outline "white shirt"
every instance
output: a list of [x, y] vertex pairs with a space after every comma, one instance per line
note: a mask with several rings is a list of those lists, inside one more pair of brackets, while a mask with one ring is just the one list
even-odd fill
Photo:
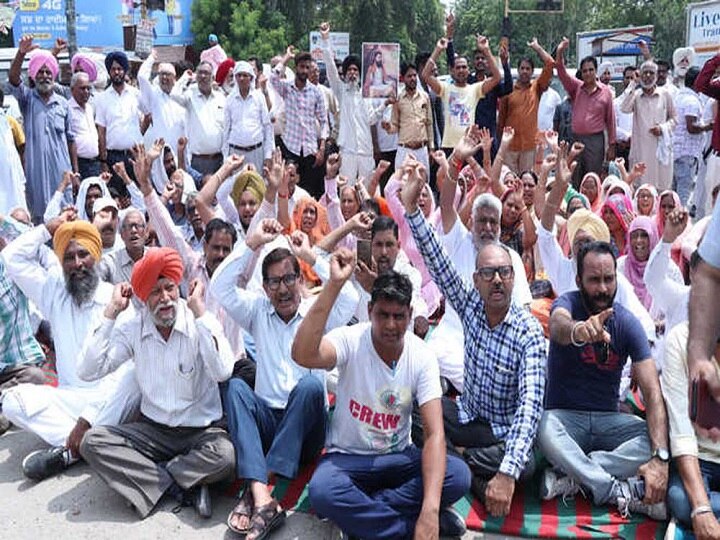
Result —
[[[215, 271], [210, 283], [210, 292], [220, 303], [231, 317], [243, 327], [254, 338], [257, 349], [257, 367], [255, 391], [258, 396], [264, 399], [271, 408], [284, 410], [290, 393], [302, 377], [309, 374], [316, 377], [325, 385], [325, 371], [302, 368], [291, 359], [291, 347], [299, 326], [316, 298], [302, 298], [296, 315], [287, 323], [281, 319], [265, 293], [246, 290], [237, 286], [238, 276], [244, 274], [254, 255], [244, 242], [239, 242], [231, 253]], [[352, 284], [345, 283], [329, 315], [326, 331], [346, 324], [351, 318], [357, 305], [358, 297]], [[329, 277], [329, 266], [318, 256], [313, 270], [324, 280]]]
[[80, 379], [77, 374], [77, 366], [78, 356], [90, 327], [102, 313], [106, 305], [111, 299], [113, 288], [109, 283], [100, 282], [92, 299], [79, 307], [68, 292], [61, 266], [52, 252], [49, 256], [53, 261], [48, 270], [40, 265], [40, 253], [44, 244], [50, 240], [51, 236], [43, 224], [24, 233], [5, 247], [2, 254], [5, 261], [7, 274], [52, 325], [59, 385], [63, 387], [93, 387], [95, 383], [88, 383]]
[[143, 63], [138, 72], [138, 83], [140, 91], [141, 103], [145, 111], [152, 114], [152, 124], [145, 133], [145, 142], [152, 144], [157, 138], [164, 138], [165, 142], [176, 152], [178, 139], [186, 134], [185, 123], [185, 112], [182, 107], [171, 98], [169, 93], [164, 92], [159, 86], [150, 82], [151, 69], [154, 61], [151, 55]]
[[648, 260], [643, 277], [648, 291], [653, 299], [653, 308], [665, 314], [665, 334], [667, 335], [672, 328], [688, 319], [689, 314], [688, 306], [690, 291], [690, 286], [684, 284], [682, 280], [678, 281], [677, 276], [679, 270], [674, 262], [670, 259], [671, 244], [660, 241], [653, 250]]
[[[555, 236], [554, 232], [548, 231], [541, 225], [537, 230], [538, 238], [538, 245], [545, 270], [555, 292], [559, 296], [567, 292], [577, 290], [576, 278], [577, 272], [576, 261], [564, 256]], [[632, 312], [639, 320], [649, 341], [656, 341], [655, 325], [653, 320], [635, 294], [632, 286], [625, 276], [619, 273], [616, 276], [617, 287], [616, 292], [616, 301]]]
[[156, 231], [160, 245], [174, 249], [180, 254], [184, 268], [184, 279], [186, 285], [197, 279], [205, 286], [205, 293], [206, 309], [214, 315], [223, 327], [225, 333], [236, 359], [245, 355], [243, 332], [239, 325], [227, 314], [220, 304], [209, 292], [210, 277], [207, 268], [207, 262], [203, 251], [198, 253], [188, 245], [180, 228], [174, 225], [167, 209], [155, 191], [145, 198], [148, 215]]
[[237, 89], [227, 97], [224, 116], [223, 151], [227, 156], [230, 145], [245, 147], [251, 147], [261, 143], [265, 159], [270, 159], [275, 146], [274, 141], [273, 129], [265, 98], [262, 93], [256, 90], [250, 90], [247, 97], [243, 98]]
[[442, 394], [437, 360], [434, 354], [422, 340], [410, 333], [405, 334], [403, 349], [393, 370], [378, 355], [372, 342], [370, 322], [348, 327], [342, 327], [329, 332], [326, 338], [335, 349], [339, 374], [335, 408], [330, 425], [326, 445], [329, 452], [336, 452], [367, 455], [401, 452], [410, 444], [411, 416], [414, 398], [420, 406], [434, 399], [440, 399]]
[[140, 107], [140, 94], [138, 90], [126, 83], [120, 95], [112, 86], [95, 97], [95, 120], [98, 126], [106, 127], [106, 147], [110, 150], [127, 150], [137, 143], [141, 143], [143, 139], [140, 129], [141, 112]]
[[617, 97], [613, 100], [613, 104], [616, 121], [616, 139], [619, 141], [626, 142], [631, 139], [633, 122], [633, 112], [628, 113], [622, 112], [621, 107], [623, 99], [622, 95]]
[[556, 90], [551, 87], [549, 87], [541, 96], [538, 107], [538, 122], [537, 120], [538, 130], [544, 131], [553, 129], [553, 120], [556, 107], [562, 102], [562, 99]]
[[223, 416], [218, 383], [226, 380], [233, 374], [234, 358], [220, 325], [210, 312], [196, 319], [184, 299], [178, 299], [177, 318], [167, 341], [161, 336], [146, 306], [130, 317], [119, 316], [116, 321], [102, 317], [94, 325], [80, 357], [77, 374], [85, 380], [95, 380], [115, 370], [130, 359], [134, 363], [136, 378], [141, 394], [141, 412], [153, 421], [169, 426], [205, 427]]
[[97, 158], [99, 153], [98, 144], [98, 134], [94, 118], [94, 114], [93, 107], [89, 101], [83, 109], [72, 97], [68, 100], [70, 116], [70, 129], [74, 136], [77, 149], [77, 154], [79, 158], [92, 159]]
[[334, 61], [332, 51], [328, 48], [330, 43], [321, 41], [323, 47], [323, 60], [326, 66], [328, 79], [332, 90], [338, 102], [340, 122], [337, 144], [343, 152], [347, 152], [369, 156], [373, 156], [373, 147], [370, 126], [376, 124], [381, 117], [384, 110], [384, 104], [377, 108], [372, 107], [369, 100], [365, 100], [362, 96], [362, 91], [359, 83], [347, 83], [340, 80]]
[[193, 85], [181, 92], [177, 84], [170, 96], [187, 111], [186, 118], [188, 141], [188, 150], [190, 154], [205, 155], [220, 153], [222, 149], [222, 140], [226, 98], [221, 91], [213, 89], [207, 97], [200, 91], [197, 85]]

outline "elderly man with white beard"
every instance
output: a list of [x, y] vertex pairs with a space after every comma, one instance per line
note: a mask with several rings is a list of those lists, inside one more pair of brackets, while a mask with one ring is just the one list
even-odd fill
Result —
[[[91, 425], [119, 423], [137, 403], [130, 396], [134, 387], [124, 385], [125, 369], [91, 383], [82, 382], [77, 373], [78, 357], [90, 325], [100, 314], [112, 296], [112, 286], [99, 280], [96, 269], [102, 251], [100, 235], [95, 227], [86, 221], [75, 220], [74, 210], [70, 210], [46, 224], [36, 227], [20, 235], [3, 250], [7, 274], [50, 323], [54, 331], [58, 387], [21, 384], [2, 393], [2, 411], [12, 423], [41, 437], [51, 448], [30, 453], [23, 462], [23, 472], [28, 478], [40, 480], [61, 471], [79, 458], [78, 447], [83, 434]], [[51, 239], [58, 262], [44, 266], [40, 262], [42, 246]], [[127, 387], [128, 395], [116, 394]]]
[[[80, 450], [83, 457], [106, 482], [132, 504], [142, 519], [147, 517], [164, 494], [191, 499], [201, 517], [210, 517], [211, 509], [208, 485], [232, 474], [234, 467], [234, 450], [227, 433], [216, 425], [223, 415], [218, 384], [232, 375], [234, 360], [230, 346], [217, 319], [205, 308], [204, 285], [197, 279], [191, 283], [187, 301], [179, 298], [179, 287], [184, 271], [181, 255], [172, 248], [151, 248], [134, 266], [130, 282], [116, 284], [111, 300], [88, 334], [78, 365], [78, 375], [85, 381], [97, 380], [125, 365], [133, 363], [139, 388], [141, 417], [136, 421], [120, 426], [95, 426], [82, 439]], [[125, 316], [133, 295], [143, 304], [137, 313]]]
[[[32, 36], [23, 36], [18, 43], [18, 49], [9, 71], [9, 87], [13, 96], [17, 99], [23, 117], [26, 136], [25, 161], [25, 169], [27, 180], [28, 206], [34, 219], [41, 219], [46, 206], [62, 177], [64, 171], [71, 170], [71, 156], [75, 155], [76, 149], [70, 125], [70, 114], [67, 100], [54, 92], [55, 82], [59, 69], [58, 63], [54, 56], [47, 51], [37, 50], [38, 45], [34, 44]], [[21, 77], [22, 65], [26, 55], [34, 50], [28, 65], [28, 73], [35, 86], [31, 88], [23, 83]], [[69, 204], [71, 194], [68, 189], [66, 196]]]

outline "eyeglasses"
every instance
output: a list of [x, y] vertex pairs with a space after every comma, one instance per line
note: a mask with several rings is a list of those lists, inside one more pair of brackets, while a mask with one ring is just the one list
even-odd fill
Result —
[[484, 267], [477, 269], [477, 272], [483, 281], [490, 282], [495, 278], [496, 273], [500, 276], [501, 280], [506, 281], [510, 280], [513, 277], [514, 273], [512, 265], [501, 265], [503, 266], [489, 267]]
[[122, 227], [123, 230], [131, 230], [135, 229], [139, 231], [141, 231], [145, 230], [146, 226], [145, 224], [139, 223], [127, 223], [129, 224], [124, 224]]
[[271, 277], [264, 280], [265, 284], [267, 288], [273, 291], [278, 289], [281, 282], [285, 284], [286, 287], [292, 287], [296, 283], [298, 276], [296, 273], [290, 273], [280, 277]]

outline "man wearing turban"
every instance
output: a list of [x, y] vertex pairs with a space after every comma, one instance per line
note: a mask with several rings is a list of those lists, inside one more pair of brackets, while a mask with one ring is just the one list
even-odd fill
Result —
[[[9, 71], [9, 87], [13, 96], [17, 99], [23, 117], [26, 136], [25, 159], [25, 166], [28, 206], [33, 218], [39, 220], [42, 216], [46, 206], [60, 182], [64, 172], [72, 169], [71, 164], [76, 152], [74, 137], [70, 125], [70, 114], [67, 100], [54, 92], [55, 82], [59, 69], [58, 62], [50, 52], [38, 49], [31, 36], [24, 36], [20, 39], [17, 52]], [[21, 74], [22, 64], [27, 54], [32, 52], [28, 65], [28, 73], [34, 88], [22, 83]], [[72, 202], [72, 193], [68, 187], [65, 198], [68, 204]]]
[[[180, 253], [170, 248], [150, 248], [134, 266], [131, 281], [117, 284], [100, 320], [92, 331], [92, 345], [83, 348], [77, 374], [86, 381], [97, 380], [130, 361], [134, 364], [140, 396], [141, 419], [137, 422], [111, 427], [94, 427], [86, 433], [80, 446], [81, 455], [102, 478], [133, 505], [142, 520], [148, 515], [165, 493], [176, 495], [190, 490], [194, 505], [202, 517], [210, 517], [211, 510], [208, 484], [219, 481], [232, 474], [234, 467], [234, 448], [226, 432], [213, 426], [223, 415], [218, 383], [228, 380], [233, 371], [234, 359], [230, 346], [217, 319], [205, 309], [204, 287], [198, 279], [191, 283], [187, 301], [179, 298], [179, 287], [184, 271]], [[136, 313], [126, 317], [133, 292], [145, 304]]]
[[[52, 327], [59, 387], [20, 384], [2, 393], [2, 411], [12, 423], [41, 437], [51, 447], [31, 453], [23, 461], [23, 472], [29, 479], [40, 480], [59, 472], [79, 459], [79, 443], [85, 431], [93, 424], [113, 425], [118, 423], [134, 410], [136, 403], [132, 383], [132, 372], [127, 367], [90, 384], [78, 377], [77, 364], [85, 339], [93, 322], [101, 317], [103, 309], [112, 296], [112, 285], [100, 281], [95, 268], [102, 254], [101, 238], [97, 229], [87, 221], [75, 220], [74, 210], [68, 210], [61, 215], [20, 235], [3, 250], [7, 275], [36, 306]], [[42, 246], [51, 239], [57, 261], [47, 260], [48, 252]]]
[[[558, 161], [561, 165], [556, 172], [556, 177], [541, 216], [541, 225], [537, 229], [538, 238], [537, 243], [544, 268], [555, 292], [559, 296], [567, 292], [578, 290], [576, 257], [582, 245], [592, 241], [610, 242], [610, 235], [607, 225], [598, 215], [586, 209], [581, 209], [574, 212], [566, 224], [571, 250], [571, 258], [565, 257], [555, 235], [555, 218], [568, 186], [570, 175], [566, 165], [564, 152], [559, 152]], [[640, 301], [634, 291], [633, 287], [623, 274], [618, 274], [616, 300], [620, 304], [629, 309], [640, 321], [649, 341], [656, 341], [654, 321]]]
[[115, 51], [108, 54], [105, 59], [105, 65], [112, 85], [94, 99], [95, 116], [98, 132], [98, 140], [99, 158], [102, 170], [114, 174], [108, 185], [113, 188], [122, 196], [129, 196], [125, 182], [113, 171], [113, 164], [123, 161], [130, 177], [134, 180], [134, 170], [130, 162], [130, 149], [137, 143], [142, 142], [142, 135], [140, 131], [140, 123], [142, 116], [140, 105], [140, 93], [136, 88], [126, 83], [126, 76], [129, 70], [129, 60], [123, 51]]

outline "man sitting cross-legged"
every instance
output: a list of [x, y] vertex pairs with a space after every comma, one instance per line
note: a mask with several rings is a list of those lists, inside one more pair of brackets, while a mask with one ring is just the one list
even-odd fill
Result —
[[[330, 370], [337, 366], [339, 373], [336, 408], [330, 426], [326, 454], [314, 474], [309, 486], [310, 500], [318, 513], [334, 521], [345, 533], [370, 539], [391, 538], [437, 538], [438, 534], [456, 536], [465, 533], [464, 522], [449, 507], [469, 489], [470, 475], [467, 466], [457, 457], [446, 457], [442, 417], [439, 371], [435, 355], [421, 340], [407, 331], [412, 319], [412, 285], [406, 276], [392, 270], [380, 274], [374, 281], [368, 308], [370, 322], [336, 329], [323, 336], [330, 312], [343, 285], [351, 277], [355, 264], [353, 253], [342, 248], [331, 257], [331, 278], [301, 324], [292, 349], [294, 360], [305, 368]], [[425, 445], [422, 451], [410, 443], [411, 414], [414, 400], [419, 404], [425, 431]]]
[[[230, 346], [217, 319], [205, 309], [204, 287], [197, 279], [191, 285], [187, 301], [179, 298], [179, 287], [183, 274], [182, 260], [177, 252], [169, 248], [151, 248], [134, 266], [130, 285], [126, 282], [116, 285], [110, 302], [86, 339], [78, 368], [78, 375], [85, 380], [95, 380], [116, 369], [127, 361], [133, 361], [141, 397], [141, 417], [139, 421], [118, 426], [94, 427], [85, 434], [80, 446], [80, 454], [112, 488], [132, 503], [141, 518], [147, 517], [165, 493], [177, 496], [196, 487], [192, 501], [201, 516], [209, 517], [211, 513], [208, 485], [231, 475], [234, 468], [234, 450], [226, 432], [213, 425], [223, 416], [218, 383], [228, 379], [232, 373], [234, 360]], [[132, 317], [118, 317], [129, 305], [133, 292], [145, 305]]]
[[[644, 513], [655, 519], [665, 519], [665, 497], [669, 463], [667, 417], [655, 364], [651, 357], [647, 339], [637, 318], [616, 301], [616, 262], [610, 243], [592, 242], [583, 245], [577, 255], [577, 291], [565, 293], [554, 302], [550, 319], [550, 349], [548, 357], [548, 382], [545, 408], [538, 432], [538, 444], [542, 453], [556, 469], [546, 471], [541, 490], [543, 499], [572, 495], [585, 487], [596, 505], [613, 504], [625, 515], [632, 511]], [[645, 399], [647, 420], [617, 410], [618, 392], [622, 370], [629, 356], [632, 361], [632, 373]], [[566, 167], [560, 166], [557, 174], [569, 173]]]
[[[463, 392], [455, 402], [443, 397], [442, 407], [446, 433], [452, 451], [461, 453], [473, 472], [472, 492], [484, 504], [491, 515], [498, 517], [509, 513], [517, 481], [532, 474], [533, 467], [532, 448], [542, 411], [545, 380], [545, 343], [539, 323], [513, 299], [514, 273], [510, 250], [500, 243], [486, 242], [478, 247], [471, 284], [464, 280], [462, 273], [450, 258], [418, 208], [418, 198], [426, 179], [426, 171], [421, 163], [409, 161], [406, 165], [408, 179], [401, 196], [410, 229], [433, 279], [461, 320], [465, 337]], [[461, 163], [476, 152], [477, 141], [474, 129], [468, 131], [455, 147], [451, 159]]]
[[[324, 444], [327, 418], [324, 371], [301, 368], [292, 361], [290, 351], [292, 342], [314, 299], [303, 298], [304, 284], [298, 260], [289, 249], [278, 247], [269, 252], [262, 261], [263, 292], [247, 290], [242, 282], [253, 260], [263, 247], [277, 238], [284, 228], [276, 220], [266, 219], [244, 241], [237, 244], [232, 252], [214, 272], [210, 287], [212, 294], [232, 318], [254, 338], [257, 350], [257, 369], [255, 391], [243, 380], [234, 377], [229, 381], [224, 402], [228, 420], [228, 428], [236, 450], [236, 474], [248, 484], [240, 501], [227, 518], [229, 529], [246, 535], [247, 540], [265, 538], [268, 533], [282, 524], [285, 513], [269, 491], [269, 472], [287, 478], [295, 478], [301, 462], [307, 463], [317, 456]], [[347, 324], [356, 308], [359, 297], [351, 284], [347, 284], [339, 295], [328, 324], [328, 329]], [[305, 235], [299, 230], [293, 236], [293, 249], [322, 278], [329, 278], [328, 262], [314, 254]]]

